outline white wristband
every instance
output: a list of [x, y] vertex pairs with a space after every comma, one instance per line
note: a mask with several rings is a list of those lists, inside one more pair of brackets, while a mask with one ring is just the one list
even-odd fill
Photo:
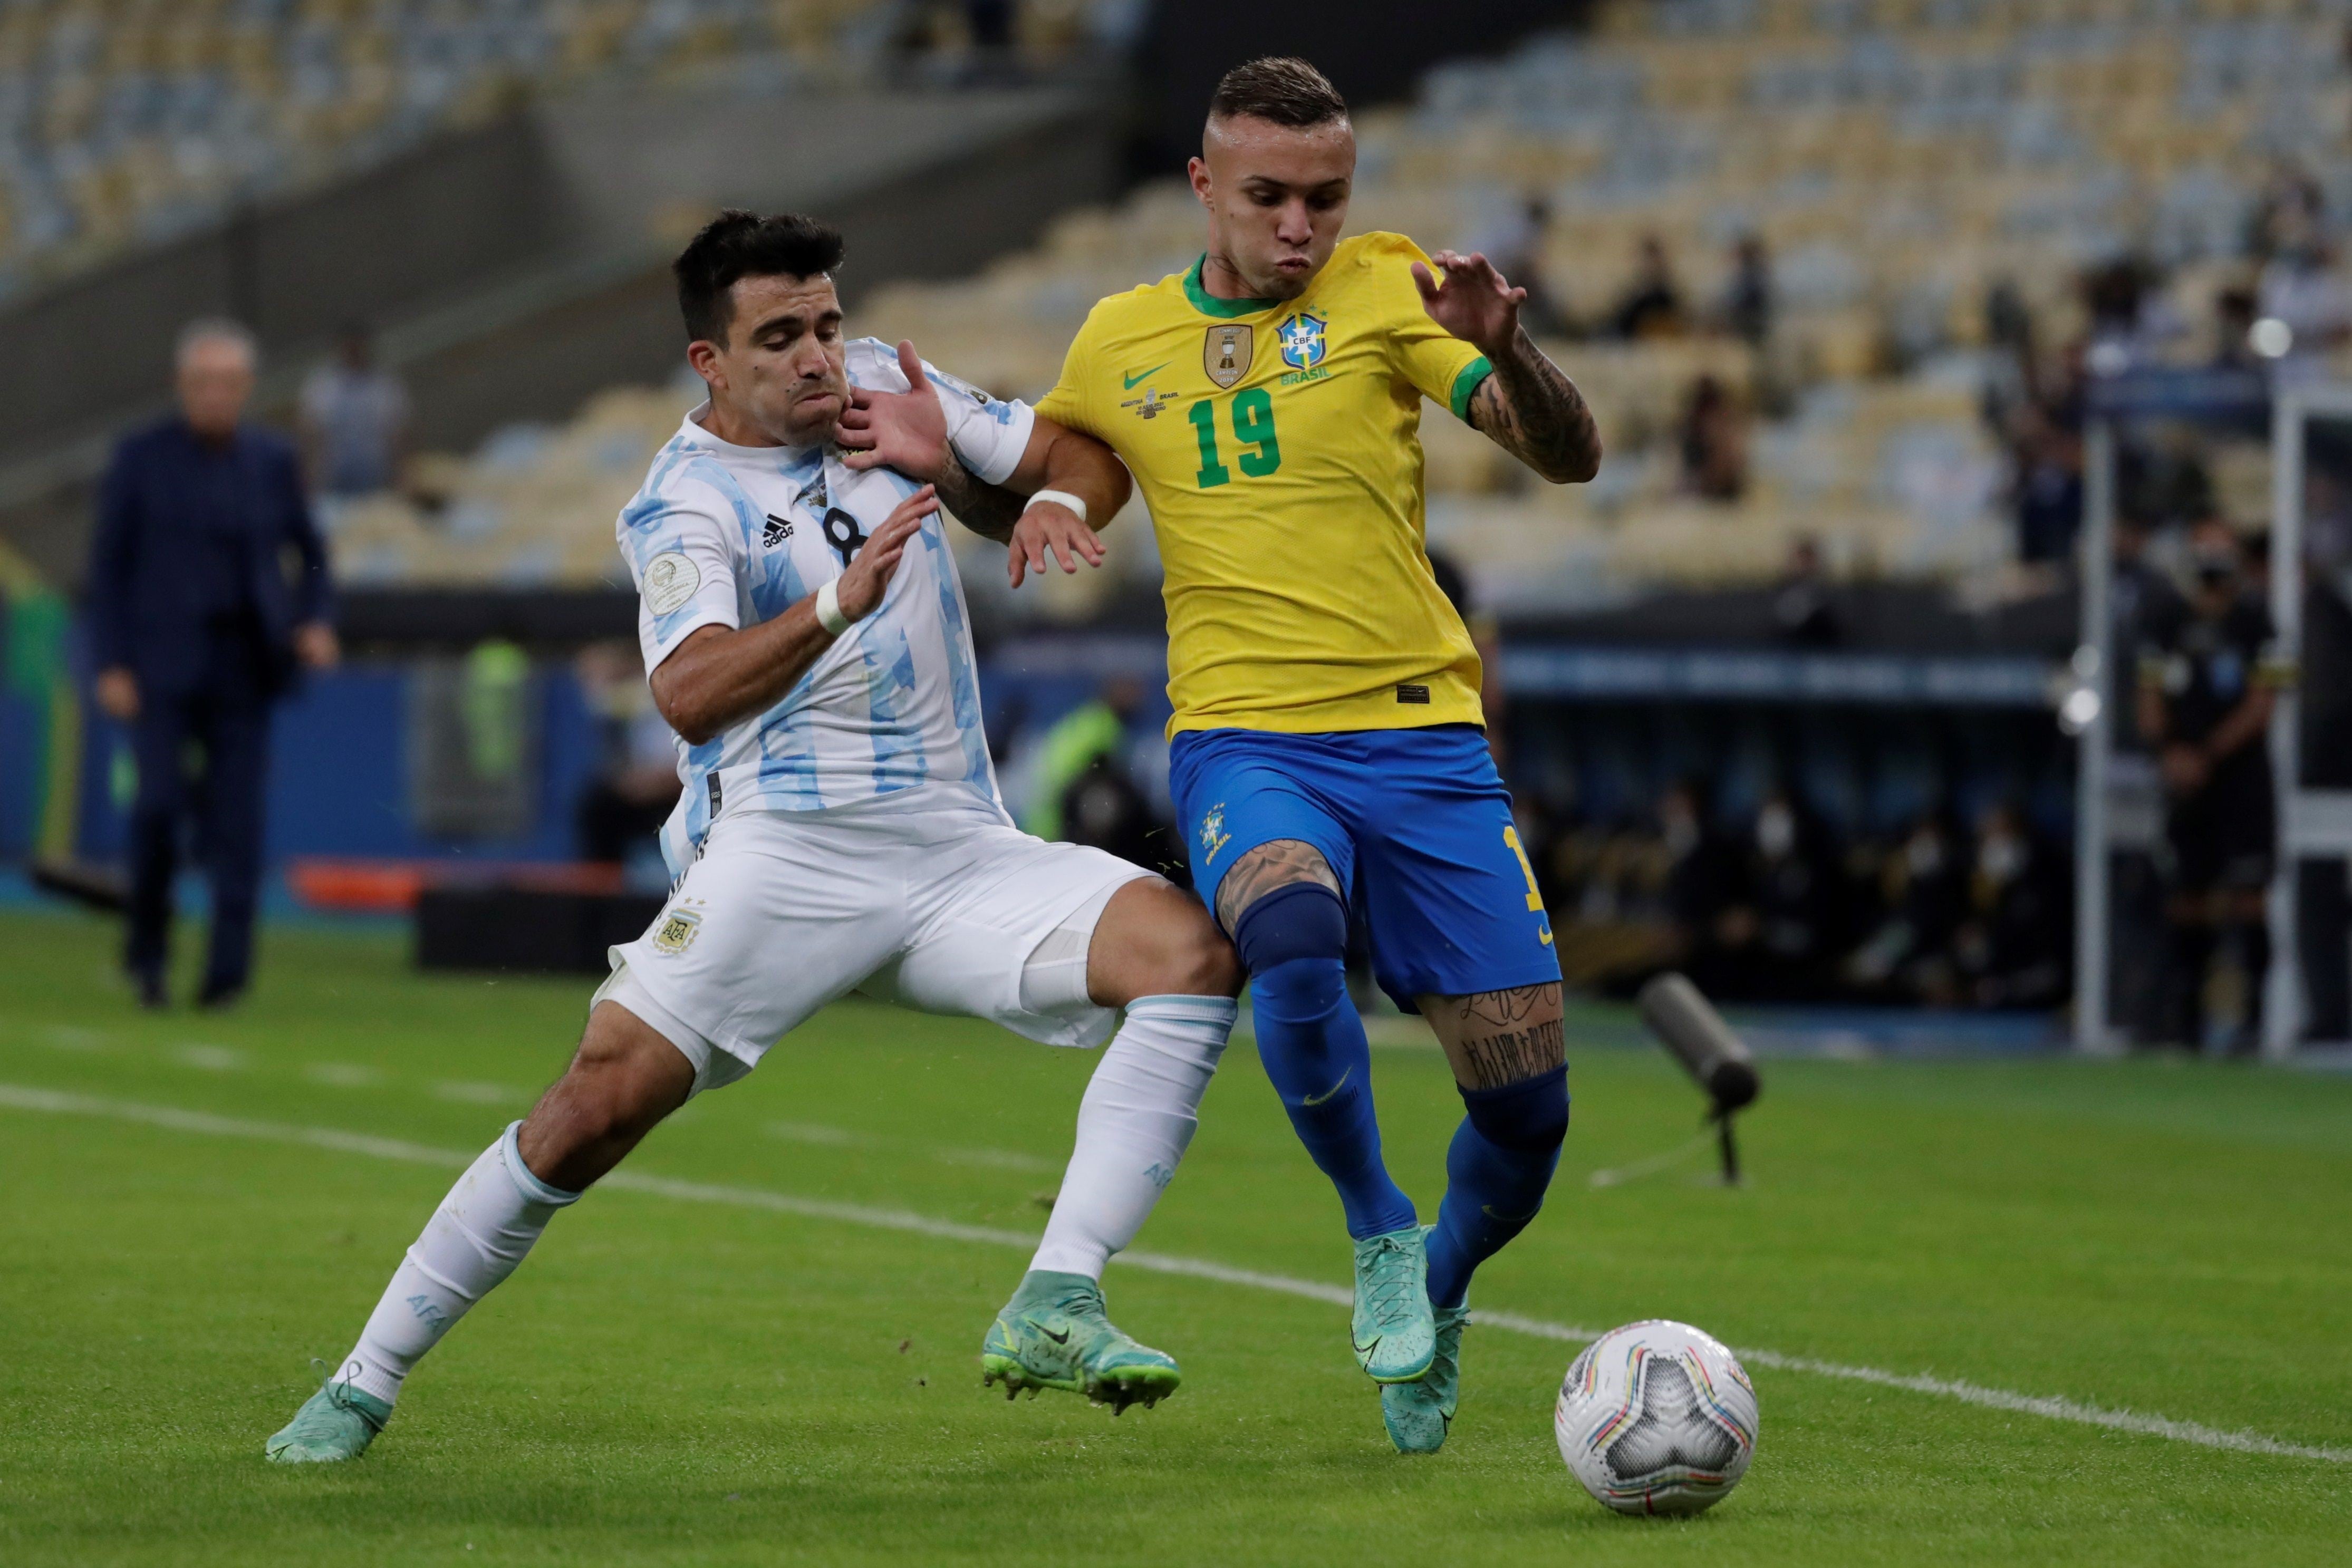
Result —
[[1068, 492], [1051, 489], [1042, 489], [1030, 496], [1028, 505], [1033, 507], [1042, 501], [1057, 504], [1071, 511], [1082, 524], [1088, 522], [1088, 508], [1084, 499]]
[[848, 631], [852, 623], [838, 606], [837, 579], [825, 582], [814, 595], [814, 613], [820, 625], [831, 635], [838, 638]]

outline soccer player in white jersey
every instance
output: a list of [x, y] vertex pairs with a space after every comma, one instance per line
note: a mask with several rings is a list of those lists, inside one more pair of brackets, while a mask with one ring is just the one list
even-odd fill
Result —
[[[663, 840], [678, 883], [646, 935], [618, 949], [566, 1073], [460, 1177], [402, 1261], [353, 1348], [267, 1451], [284, 1463], [356, 1458], [387, 1422], [404, 1377], [456, 1321], [518, 1266], [546, 1224], [690, 1096], [748, 1074], [782, 1034], [851, 989], [921, 1009], [985, 1017], [1040, 1042], [1092, 1047], [1117, 1030], [1080, 1106], [1076, 1149], [1033, 1268], [988, 1334], [982, 1362], [991, 1382], [1067, 1389], [1119, 1407], [1173, 1391], [1177, 1365], [1109, 1323], [1097, 1281], [1107, 1258], [1131, 1241], [1181, 1157], [1235, 1015], [1236, 960], [1199, 904], [1157, 877], [1098, 851], [1023, 835], [1000, 805], [984, 738], [965, 608], [939, 508], [943, 498], [970, 527], [1009, 541], [1025, 567], [1097, 552], [1085, 520], [1117, 511], [1129, 481], [1106, 447], [931, 372], [908, 347], [844, 341], [834, 282], [840, 236], [811, 220], [727, 212], [698, 235], [676, 264], [692, 364], [710, 393], [660, 453], [617, 529], [641, 594], [640, 632], [655, 700], [680, 736], [685, 791]], [[904, 398], [932, 383], [926, 462], [897, 434], [885, 450], [843, 418], [872, 393]]]

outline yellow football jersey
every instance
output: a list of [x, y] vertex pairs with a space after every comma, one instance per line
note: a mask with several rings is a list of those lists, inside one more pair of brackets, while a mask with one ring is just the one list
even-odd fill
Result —
[[1344, 240], [1306, 290], [1294, 300], [1222, 300], [1203, 291], [1201, 267], [1099, 301], [1070, 349], [1059, 381], [1038, 412], [1112, 445], [1133, 473], [1153, 520], [1165, 572], [1172, 734], [1184, 730], [1234, 727], [1302, 733], [1481, 722], [1479, 659], [1462, 621], [1436, 585], [1424, 548], [1424, 461], [1418, 433], [1423, 394], [1464, 415], [1489, 361], [1427, 317], [1409, 268], [1426, 256], [1402, 235], [1373, 232]]

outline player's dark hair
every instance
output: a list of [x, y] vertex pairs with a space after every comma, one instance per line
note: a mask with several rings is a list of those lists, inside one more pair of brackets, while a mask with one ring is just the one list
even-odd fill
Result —
[[1264, 57], [1234, 68], [1223, 77], [1213, 97], [1209, 117], [1212, 121], [1234, 116], [1248, 116], [1289, 128], [1307, 129], [1349, 119], [1347, 102], [1330, 81], [1313, 64], [1294, 57]]
[[731, 208], [719, 214], [695, 235], [673, 264], [679, 305], [689, 340], [723, 342], [732, 319], [731, 287], [743, 277], [789, 276], [804, 278], [831, 272], [840, 263], [845, 246], [839, 231], [813, 218], [793, 214], [763, 215]]

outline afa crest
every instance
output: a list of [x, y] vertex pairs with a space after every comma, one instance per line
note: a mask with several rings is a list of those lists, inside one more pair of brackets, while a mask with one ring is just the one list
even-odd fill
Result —
[[1202, 819], [1199, 832], [1199, 838], [1203, 852], [1203, 864], [1213, 862], [1215, 856], [1230, 840], [1230, 836], [1224, 830], [1222, 802], [1210, 810]]
[[1301, 311], [1287, 318], [1277, 329], [1276, 338], [1283, 361], [1297, 371], [1314, 370], [1326, 358], [1328, 320], [1309, 312]]
[[677, 908], [667, 913], [659, 923], [652, 935], [651, 941], [656, 950], [666, 955], [678, 955], [689, 947], [698, 932], [703, 918], [699, 912], [685, 908]]

